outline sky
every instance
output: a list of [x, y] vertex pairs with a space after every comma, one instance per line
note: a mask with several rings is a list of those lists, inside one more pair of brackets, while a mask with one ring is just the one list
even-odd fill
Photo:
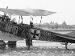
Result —
[[[75, 0], [0, 0], [0, 8], [6, 8], [7, 5], [9, 9], [42, 9], [54, 12], [55, 12], [57, 13], [44, 17], [43, 15], [43, 18], [42, 23], [46, 23], [46, 22], [50, 23], [52, 21], [56, 22], [60, 24], [65, 21], [66, 21], [67, 24], [71, 25], [75, 25], [75, 9], [74, 4], [75, 6]], [[34, 20], [35, 24], [36, 22], [39, 23], [40, 21], [39, 22], [40, 18], [41, 17], [33, 17], [36, 18]], [[39, 18], [39, 19], [38, 20], [38, 18]], [[27, 22], [28, 22], [28, 21], [27, 20]]]

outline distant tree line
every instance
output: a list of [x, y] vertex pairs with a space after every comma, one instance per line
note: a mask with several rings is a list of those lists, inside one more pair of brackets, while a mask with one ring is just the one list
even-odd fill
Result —
[[75, 29], [75, 25], [67, 25], [67, 23], [65, 21], [61, 24], [55, 23], [53, 22], [41, 24], [33, 24], [36, 25], [38, 27], [42, 27], [52, 29]]

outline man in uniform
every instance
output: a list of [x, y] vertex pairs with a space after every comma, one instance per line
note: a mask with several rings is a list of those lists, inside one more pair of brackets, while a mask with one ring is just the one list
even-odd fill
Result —
[[32, 39], [30, 35], [30, 29], [33, 28], [33, 22], [30, 22], [30, 26], [26, 32], [27, 32], [26, 35], [27, 35], [26, 38], [26, 44], [28, 48], [28, 50], [30, 50], [30, 46], [32, 46]]

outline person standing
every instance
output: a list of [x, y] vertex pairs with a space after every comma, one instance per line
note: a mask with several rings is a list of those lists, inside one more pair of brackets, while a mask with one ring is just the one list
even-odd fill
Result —
[[30, 46], [32, 46], [32, 40], [30, 32], [30, 29], [34, 28], [33, 27], [33, 22], [30, 22], [30, 27], [27, 28], [26, 35], [26, 41], [27, 49], [30, 50]]

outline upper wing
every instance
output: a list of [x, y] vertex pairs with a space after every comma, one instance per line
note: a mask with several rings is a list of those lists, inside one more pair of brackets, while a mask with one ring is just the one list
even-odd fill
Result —
[[1, 11], [7, 14], [12, 15], [13, 14], [23, 16], [29, 16], [31, 14], [29, 13], [28, 12], [17, 9], [10, 9], [0, 8], [0, 12]]
[[46, 10], [38, 9], [32, 9], [28, 10], [18, 9], [10, 9], [0, 8], [0, 11], [2, 11], [7, 14], [11, 14], [10, 15], [14, 14], [22, 16], [32, 16], [30, 15], [35, 16], [45, 16], [50, 15], [55, 13], [57, 12], [51, 12]]
[[57, 12], [52, 12], [47, 10], [37, 9], [31, 9], [27, 10], [23, 10], [28, 12], [33, 16], [45, 16], [55, 14]]

